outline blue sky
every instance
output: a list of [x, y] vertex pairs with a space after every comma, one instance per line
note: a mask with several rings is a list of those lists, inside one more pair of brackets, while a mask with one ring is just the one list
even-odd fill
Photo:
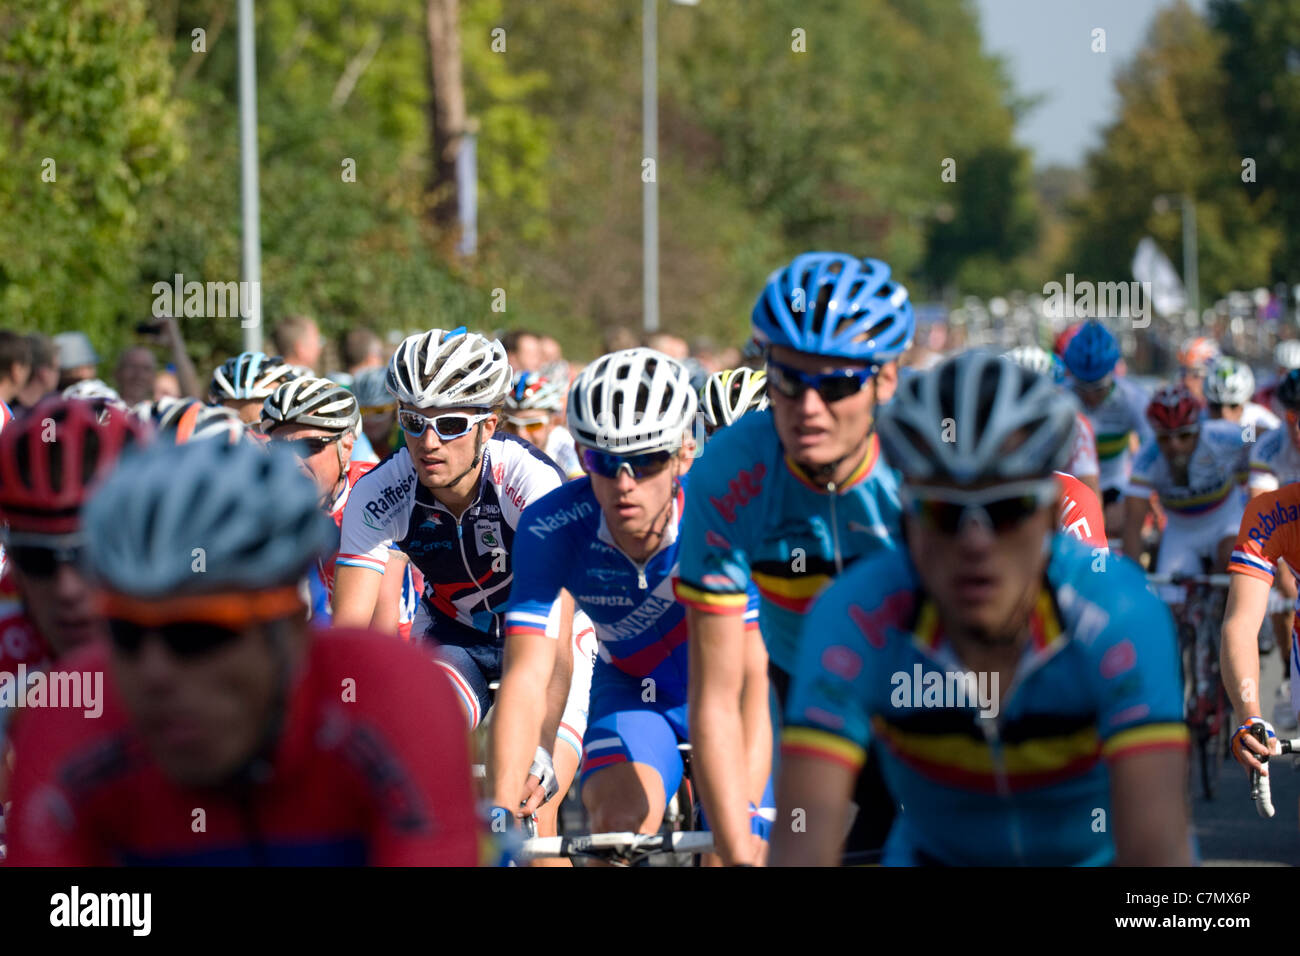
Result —
[[[1045, 94], [1041, 103], [1021, 121], [1016, 135], [1020, 142], [1033, 149], [1035, 166], [1042, 167], [1054, 163], [1080, 166], [1088, 149], [1098, 144], [1100, 132], [1118, 109], [1113, 86], [1114, 73], [1142, 47], [1155, 13], [1171, 0], [976, 0], [986, 50], [1003, 58], [1018, 95]], [[1106, 53], [1092, 53], [1092, 30], [1098, 27], [1106, 29]], [[1194, 8], [1204, 12], [1207, 0], [1189, 0]]]

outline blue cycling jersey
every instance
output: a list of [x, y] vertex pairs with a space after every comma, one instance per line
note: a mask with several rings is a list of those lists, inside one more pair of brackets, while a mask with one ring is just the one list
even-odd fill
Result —
[[964, 686], [959, 675], [968, 673], [945, 639], [934, 606], [925, 598], [910, 560], [900, 554], [862, 561], [829, 587], [809, 615], [787, 709], [782, 752], [831, 760], [858, 769], [871, 739], [877, 740], [885, 783], [903, 807], [886, 846], [885, 863], [935, 862], [952, 865], [1087, 865], [1113, 862], [1108, 762], [1139, 751], [1186, 745], [1180, 672], [1171, 613], [1146, 587], [1141, 570], [1129, 560], [1112, 558], [1098, 571], [1092, 550], [1059, 533], [1052, 539], [1045, 584], [1030, 622], [1031, 636], [1010, 687], [999, 702], [996, 686]]
[[[576, 605], [590, 617], [597, 637], [599, 660], [636, 681], [652, 678], [658, 700], [684, 703], [687, 683], [687, 633], [684, 608], [675, 600], [671, 586], [678, 562], [678, 523], [689, 474], [681, 480], [661, 548], [644, 564], [634, 562], [616, 547], [587, 477], [568, 482], [526, 507], [514, 539], [515, 578], [506, 615], [506, 633], [544, 633], [550, 607], [563, 587], [573, 595]], [[750, 595], [745, 619], [757, 621], [757, 597]], [[594, 682], [606, 670], [598, 666]]]
[[878, 439], [872, 435], [864, 460], [840, 487], [815, 485], [784, 453], [769, 409], [748, 414], [710, 438], [703, 456], [693, 467], [681, 533], [680, 576], [676, 595], [686, 604], [709, 613], [737, 613], [746, 606], [746, 592], [752, 580], [761, 598], [759, 622], [772, 664], [787, 672], [794, 667], [803, 618], [814, 597], [844, 568], [861, 557], [894, 547], [901, 535], [901, 512], [896, 474], [880, 458]]

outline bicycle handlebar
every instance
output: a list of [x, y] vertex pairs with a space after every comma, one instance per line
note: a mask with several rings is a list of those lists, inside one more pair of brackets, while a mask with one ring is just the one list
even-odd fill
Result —
[[1167, 584], [1205, 584], [1226, 587], [1231, 583], [1231, 575], [1224, 573], [1198, 574], [1166, 573], [1148, 573], [1146, 576], [1148, 583], [1160, 585]]
[[[1251, 794], [1261, 817], [1270, 818], [1274, 816], [1275, 810], [1271, 800], [1271, 788], [1268, 776], [1256, 771], [1251, 771]], [[1300, 738], [1294, 739], [1276, 738], [1279, 748], [1276, 755], [1286, 754], [1300, 750]], [[1267, 745], [1266, 732], [1263, 727], [1257, 725], [1250, 730], [1258, 741]], [[1267, 763], [1270, 758], [1266, 755], [1255, 755], [1263, 763]]]
[[616, 832], [557, 837], [536, 837], [524, 840], [519, 852], [520, 861], [551, 857], [592, 856], [612, 858], [660, 852], [675, 853], [707, 853], [713, 850], [714, 841], [712, 832], [681, 831], [670, 833], [641, 834], [629, 832]]

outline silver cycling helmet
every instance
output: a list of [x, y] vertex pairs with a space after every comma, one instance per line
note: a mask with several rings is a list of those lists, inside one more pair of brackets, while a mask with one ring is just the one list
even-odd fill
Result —
[[467, 406], [490, 408], [502, 404], [510, 390], [511, 369], [502, 343], [466, 331], [463, 327], [449, 331], [435, 329], [407, 337], [397, 348], [388, 365], [386, 382], [389, 392], [400, 402], [423, 408]]
[[110, 589], [142, 600], [234, 590], [254, 591], [295, 582], [316, 560], [337, 548], [338, 526], [319, 508], [319, 493], [291, 453], [273, 448], [268, 453], [252, 442], [192, 441], [181, 445], [158, 443], [137, 455], [125, 457], [87, 504], [84, 513], [88, 563], [93, 574]]
[[223, 406], [201, 406], [193, 420], [193, 426], [188, 435], [181, 438], [180, 432], [176, 432], [176, 443], [213, 439], [229, 444], [250, 440], [249, 429], [234, 410]]
[[212, 401], [266, 399], [281, 383], [301, 377], [302, 373], [299, 367], [288, 364], [280, 356], [268, 356], [264, 353], [248, 351], [231, 358], [214, 370], [210, 387]]
[[644, 347], [624, 350], [603, 356], [586, 367], [571, 386], [566, 425], [577, 443], [623, 455], [633, 455], [673, 449], [680, 447], [696, 413], [698, 401], [686, 368], [680, 363], [657, 351]]
[[383, 367], [365, 369], [354, 377], [351, 388], [357, 400], [362, 415], [371, 414], [379, 410], [395, 408], [396, 401], [386, 387], [387, 369]]
[[68, 399], [78, 399], [92, 401], [110, 402], [123, 408], [127, 407], [120, 397], [119, 393], [100, 379], [90, 379], [77, 382], [63, 390], [62, 397]]
[[768, 402], [765, 371], [742, 367], [715, 372], [708, 376], [700, 392], [699, 398], [700, 410], [709, 429], [717, 429], [731, 424], [746, 412], [762, 410], [768, 407]]
[[1229, 356], [1220, 356], [1211, 365], [1203, 387], [1207, 402], [1217, 405], [1245, 405], [1255, 393], [1255, 379], [1252, 371], [1246, 363]]
[[261, 431], [267, 434], [284, 425], [298, 424], [335, 432], [355, 432], [360, 422], [359, 405], [354, 393], [329, 379], [312, 377], [297, 379], [282, 385], [264, 402], [261, 414]]
[[878, 412], [877, 428], [885, 457], [908, 481], [965, 483], [1045, 477], [1064, 466], [1070, 456], [1076, 409], [1067, 395], [1049, 379], [988, 351], [976, 349], [950, 357], [931, 370], [903, 378], [892, 401]]

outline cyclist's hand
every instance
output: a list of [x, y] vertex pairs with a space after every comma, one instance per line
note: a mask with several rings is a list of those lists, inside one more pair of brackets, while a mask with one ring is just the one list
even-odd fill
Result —
[[558, 781], [554, 768], [551, 754], [539, 744], [525, 784], [525, 796], [518, 814], [522, 816], [532, 814], [543, 804], [551, 799], [558, 791]]
[[[1248, 774], [1256, 770], [1266, 775], [1268, 771], [1267, 765], [1259, 760], [1258, 756], [1269, 756], [1277, 752], [1273, 748], [1276, 737], [1273, 726], [1258, 716], [1247, 718], [1245, 723], [1238, 727], [1232, 738], [1232, 753]], [[1252, 727], [1257, 725], [1262, 726], [1266, 731], [1269, 743], [1267, 748], [1255, 738], [1251, 731]]]

